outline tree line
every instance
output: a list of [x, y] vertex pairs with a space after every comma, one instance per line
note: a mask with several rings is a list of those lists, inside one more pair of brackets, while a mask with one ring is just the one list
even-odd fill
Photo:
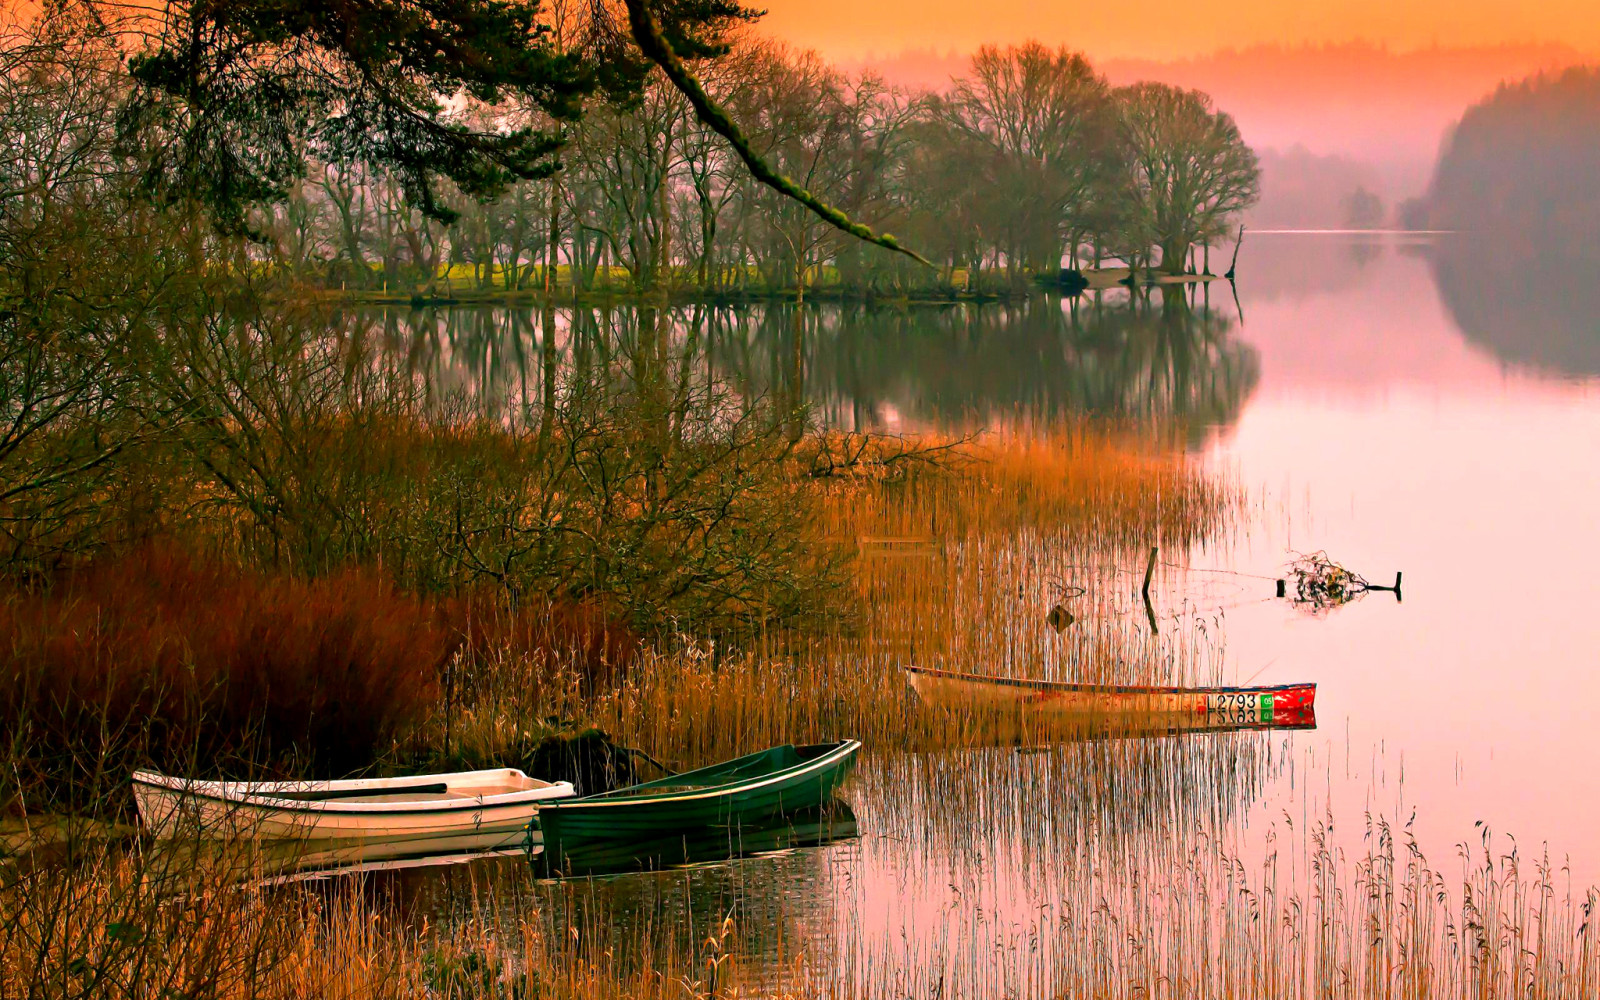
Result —
[[1505, 84], [1466, 111], [1445, 141], [1426, 200], [1427, 222], [1436, 228], [1498, 234], [1503, 240], [1511, 236], [1530, 244], [1552, 244], [1565, 250], [1589, 247], [1600, 221], [1600, 67], [1579, 67]]
[[[845, 75], [813, 53], [793, 50], [738, 27], [754, 14], [725, 0], [678, 4], [661, 29], [695, 60], [696, 85], [736, 124], [754, 157], [787, 180], [787, 192], [763, 181], [678, 84], [618, 42], [618, 28], [590, 9], [536, 8], [547, 23], [481, 24], [466, 15], [430, 27], [451, 58], [435, 68], [391, 25], [347, 24], [319, 5], [242, 4], [232, 15], [214, 5], [169, 4], [156, 25], [109, 17], [118, 4], [74, 5], [11, 28], [6, 47], [33, 107], [7, 121], [8, 138], [23, 173], [76, 168], [85, 149], [103, 160], [102, 192], [163, 209], [199, 210], [220, 230], [254, 236], [249, 257], [334, 287], [436, 293], [442, 288], [548, 289], [559, 281], [578, 291], [620, 283], [636, 292], [802, 292], [825, 284], [869, 292], [964, 283], [968, 289], [1022, 286], [1032, 276], [1109, 260], [1176, 273], [1208, 266], [1207, 254], [1259, 192], [1259, 167], [1233, 121], [1202, 93], [1150, 82], [1113, 88], [1080, 53], [1035, 44], [978, 50], [964, 75], [939, 92], [906, 92], [869, 73]], [[879, 250], [816, 212], [816, 197], [917, 249], [935, 268]], [[489, 27], [537, 40], [507, 56], [483, 40]], [[416, 21], [414, 5], [387, 1], [371, 17]], [[29, 212], [25, 190], [9, 201], [8, 212]], [[142, 32], [148, 40], [130, 59], [123, 52]]]
[[1175, 273], [1210, 263], [1195, 257], [1228, 238], [1231, 222], [1258, 194], [1259, 168], [1231, 118], [1200, 93], [1154, 83], [1112, 88], [1081, 54], [1034, 44], [978, 50], [966, 75], [939, 93], [912, 93], [869, 74], [846, 75], [813, 54], [748, 36], [701, 73], [706, 90], [741, 124], [759, 155], [802, 187], [916, 249], [937, 266], [937, 273], [853, 239], [790, 198], [756, 181], [671, 84], [651, 77], [629, 101], [601, 101], [564, 128], [559, 170], [546, 178], [516, 181], [498, 198], [483, 201], [450, 184], [438, 196], [455, 221], [434, 219], [408, 196], [403, 178], [364, 165], [315, 163], [284, 200], [263, 210], [259, 228], [272, 261], [341, 288], [397, 291], [591, 289], [620, 285], [634, 292], [801, 293], [827, 286], [869, 293], [961, 284], [970, 289], [1019, 288], [1035, 275], [1115, 261]]

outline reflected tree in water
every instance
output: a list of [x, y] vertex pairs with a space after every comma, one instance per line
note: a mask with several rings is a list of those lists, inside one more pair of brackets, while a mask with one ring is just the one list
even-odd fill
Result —
[[1259, 379], [1254, 350], [1232, 338], [1233, 321], [1203, 303], [1191, 305], [1182, 289], [1156, 290], [1153, 301], [1120, 293], [1082, 301], [1042, 299], [1016, 307], [962, 306], [910, 310], [838, 309], [812, 311], [802, 326], [780, 310], [730, 317], [714, 338], [720, 367], [739, 372], [752, 386], [772, 386], [795, 370], [792, 358], [803, 355], [810, 400], [824, 421], [839, 426], [868, 429], [895, 424], [946, 428], [1015, 417], [1049, 420], [1078, 416], [1147, 422], [1201, 444], [1212, 428], [1232, 424]]
[[1197, 446], [1235, 421], [1260, 377], [1256, 352], [1234, 336], [1234, 320], [1202, 290], [1165, 285], [1145, 292], [1109, 292], [1079, 299], [1037, 299], [1013, 306], [960, 305], [898, 309], [828, 305], [806, 306], [690, 307], [652, 311], [647, 324], [633, 307], [559, 310], [542, 320], [537, 308], [465, 308], [373, 313], [390, 344], [441, 390], [470, 389], [486, 402], [540, 399], [540, 367], [579, 365], [603, 363], [621, 350], [637, 357], [639, 329], [651, 329], [656, 353], [670, 346], [680, 363], [707, 366], [749, 399], [765, 398], [795, 413], [805, 404], [811, 420], [846, 429], [949, 428], [999, 420], [1086, 417], [1145, 423]]
[[1594, 280], [1600, 272], [1600, 250], [1584, 245], [1539, 243], [1537, 233], [1493, 240], [1462, 236], [1443, 236], [1431, 256], [1433, 274], [1442, 299], [1466, 340], [1485, 348], [1503, 362], [1575, 376], [1600, 376], [1600, 285]]
[[1594, 234], [1600, 230], [1600, 68], [1578, 68], [1505, 86], [1466, 112], [1443, 149], [1425, 206], [1428, 225], [1458, 233], [1440, 239], [1432, 260], [1441, 295], [1463, 334], [1505, 361], [1584, 376], [1600, 374], [1600, 290], [1595, 281], [1600, 265]]

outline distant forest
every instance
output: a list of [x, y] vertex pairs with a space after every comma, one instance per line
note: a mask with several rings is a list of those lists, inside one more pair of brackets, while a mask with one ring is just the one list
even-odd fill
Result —
[[1490, 231], [1561, 245], [1592, 244], [1600, 228], [1600, 68], [1573, 68], [1558, 74], [1538, 76], [1498, 89], [1492, 96], [1468, 109], [1445, 143], [1429, 195], [1430, 222], [1438, 228]]
[[1488, 346], [1506, 359], [1583, 375], [1600, 374], [1600, 212], [1600, 68], [1577, 68], [1505, 86], [1466, 112], [1445, 145], [1426, 204], [1427, 220], [1433, 227], [1458, 231], [1457, 235], [1441, 239], [1433, 258], [1443, 298], [1467, 336]]
[[[1113, 86], [1145, 80], [1206, 92], [1235, 119], [1246, 141], [1262, 159], [1262, 201], [1243, 220], [1251, 228], [1321, 228], [1349, 226], [1352, 197], [1361, 188], [1384, 202], [1384, 226], [1395, 225], [1403, 202], [1426, 191], [1445, 135], [1465, 109], [1502, 83], [1583, 63], [1585, 54], [1567, 45], [1539, 43], [1398, 50], [1363, 42], [1335, 44], [1259, 45], [1174, 60], [1115, 58], [1096, 63]], [[965, 54], [909, 50], [856, 63], [847, 69], [871, 69], [896, 85], [937, 91], [965, 72]]]

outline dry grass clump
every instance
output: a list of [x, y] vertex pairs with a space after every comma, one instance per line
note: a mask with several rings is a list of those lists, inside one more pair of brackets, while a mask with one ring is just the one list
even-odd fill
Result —
[[232, 998], [371, 997], [420, 995], [415, 938], [394, 927], [355, 892], [277, 897], [239, 877], [250, 869], [244, 853], [213, 856], [199, 863], [149, 850], [127, 852], [102, 850], [71, 865], [12, 870], [0, 886], [0, 996], [156, 1000], [172, 998]]
[[424, 716], [437, 697], [439, 671], [458, 643], [422, 602], [398, 592], [374, 574], [351, 571], [311, 581], [257, 572], [172, 549], [153, 547], [96, 562], [39, 590], [11, 590], [0, 595], [0, 740], [14, 791], [51, 804], [86, 806], [136, 767], [227, 769], [336, 775], [369, 765]]
[[877, 461], [858, 461], [859, 475], [841, 478], [825, 513], [831, 535], [872, 543], [885, 540], [958, 540], [971, 534], [1007, 536], [1024, 530], [1068, 539], [1074, 547], [1110, 553], [1162, 544], [1178, 549], [1219, 535], [1231, 526], [1238, 508], [1237, 495], [1185, 457], [1161, 445], [1149, 432], [1079, 420], [999, 427], [968, 437], [928, 435], [877, 444]]
[[535, 997], [658, 1000], [744, 995], [733, 986], [744, 976], [732, 924], [721, 914], [702, 914], [684, 923], [643, 921], [625, 928], [599, 923], [576, 901], [550, 897], [550, 907], [539, 909], [520, 871], [516, 879], [478, 887], [470, 893], [474, 915], [463, 921], [434, 923], [360, 877], [274, 886], [257, 883], [261, 861], [245, 844], [198, 855], [150, 847], [98, 851], [73, 865], [7, 870], [0, 884], [0, 997], [117, 1000], [296, 1000], [331, 998], [358, 1000], [530, 1000]]
[[[237, 778], [255, 775], [329, 777], [439, 762], [452, 714], [474, 711], [508, 689], [524, 702], [550, 684], [574, 685], [574, 695], [610, 689], [625, 676], [639, 647], [639, 639], [595, 604], [530, 599], [515, 609], [485, 590], [429, 601], [406, 595], [375, 573], [351, 570], [312, 580], [243, 568], [233, 562], [154, 545], [94, 561], [44, 587], [0, 589], [0, 802], [9, 812], [85, 811], [102, 816], [128, 812], [127, 773], [142, 766], [178, 774]], [[509, 749], [502, 739], [479, 748], [482, 767]]]

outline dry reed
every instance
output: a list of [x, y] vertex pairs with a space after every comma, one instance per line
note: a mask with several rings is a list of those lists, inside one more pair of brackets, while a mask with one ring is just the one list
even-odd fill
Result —
[[[513, 654], [485, 663], [460, 728], [489, 744], [555, 713], [582, 716], [672, 762], [692, 764], [780, 741], [859, 735], [873, 747], [850, 790], [865, 837], [836, 851], [613, 881], [534, 882], [526, 867], [472, 874], [455, 913], [409, 922], [369, 891], [244, 887], [204, 864], [186, 872], [194, 888], [161, 906], [135, 891], [144, 854], [61, 872], [13, 875], [0, 886], [0, 996], [82, 996], [81, 973], [123, 955], [100, 995], [154, 1000], [172, 985], [195, 997], [337, 996], [474, 998], [997, 997], [1368, 1000], [1430, 997], [1578, 999], [1600, 995], [1588, 920], [1600, 898], [1565, 886], [1546, 857], [1532, 864], [1489, 843], [1463, 845], [1458, 875], [1428, 861], [1408, 833], [1369, 817], [1360, 853], [1350, 854], [1322, 823], [1275, 825], [1264, 846], [1234, 841], [1238, 820], [1288, 762], [1286, 738], [1259, 733], [972, 748], [989, 737], [972, 719], [931, 717], [918, 709], [897, 668], [908, 661], [1034, 676], [1129, 680], [1211, 680], [1223, 667], [1212, 623], [1188, 618], [1151, 635], [1126, 578], [1085, 568], [1128, 559], [1151, 542], [1168, 549], [1203, 543], [1229, 524], [1235, 499], [1182, 464], [1077, 430], [1055, 452], [1026, 441], [961, 470], [841, 481], [831, 487], [829, 532], [854, 546], [858, 628], [802, 642], [785, 635], [737, 655], [693, 639], [638, 656], [617, 688], [596, 694], [579, 671]], [[119, 942], [128, 912], [162, 932], [146, 939], [189, 944], [132, 958]], [[1049, 604], [1069, 599], [1080, 622], [1059, 635], [1042, 621]]]
[[[939, 666], [982, 673], [1116, 683], [1175, 683], [1215, 681], [1223, 668], [1212, 622], [1190, 620], [1152, 635], [1133, 585], [1102, 567], [1142, 555], [1150, 543], [1185, 550], [1226, 530], [1239, 508], [1238, 498], [1181, 457], [1162, 452], [1133, 434], [1083, 426], [997, 431], [973, 440], [923, 439], [910, 446], [939, 457], [902, 471], [869, 459], [828, 486], [822, 531], [849, 550], [854, 627], [820, 636], [773, 635], [734, 653], [690, 637], [640, 655], [621, 684], [592, 696], [576, 678], [533, 688], [521, 682], [530, 669], [514, 658], [503, 660], [465, 728], [500, 735], [477, 737], [486, 744], [527, 729], [533, 720], [552, 716], [589, 719], [621, 741], [677, 764], [699, 764], [781, 741], [811, 742], [849, 735], [883, 749], [959, 745], [991, 739], [986, 719], [920, 712], [900, 668], [909, 665]], [[1060, 633], [1045, 625], [1050, 607], [1065, 599], [1079, 623]]]

